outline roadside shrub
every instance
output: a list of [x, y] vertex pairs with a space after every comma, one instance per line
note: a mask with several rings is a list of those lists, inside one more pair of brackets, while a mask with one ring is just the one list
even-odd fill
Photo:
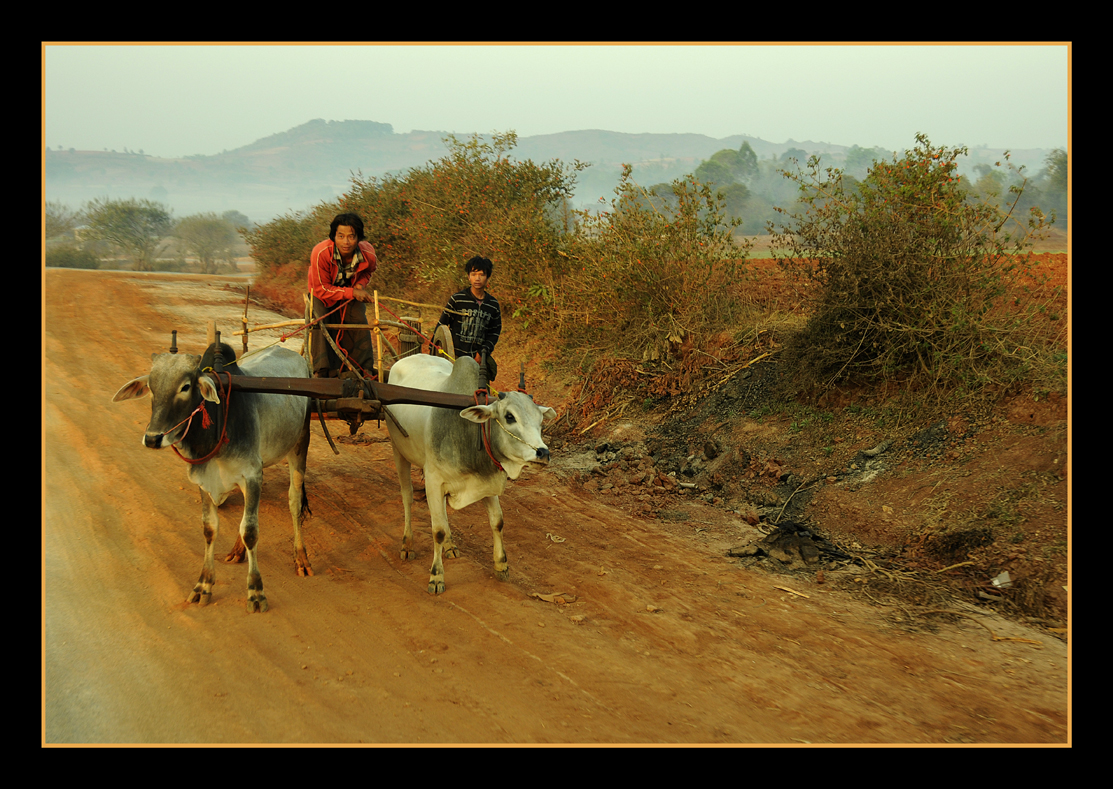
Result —
[[545, 281], [555, 258], [561, 228], [552, 219], [554, 211], [574, 191], [575, 175], [587, 165], [577, 162], [569, 167], [555, 160], [544, 164], [510, 159], [510, 152], [518, 141], [513, 131], [494, 135], [490, 143], [476, 136], [464, 141], [447, 136], [448, 155], [423, 168], [410, 170], [406, 176], [379, 180], [354, 178], [352, 190], [339, 201], [345, 209], [357, 211], [374, 227], [386, 258], [397, 257], [400, 265], [409, 268], [418, 279], [428, 283], [462, 281], [462, 263], [478, 254], [493, 260], [497, 287], [518, 293]]
[[375, 178], [353, 177], [350, 189], [334, 203], [324, 204], [307, 213], [283, 216], [244, 235], [267, 280], [276, 269], [295, 260], [305, 267], [313, 245], [327, 236], [329, 222], [337, 212], [353, 211], [364, 220], [366, 237], [375, 246], [379, 264], [371, 286], [393, 296], [430, 287], [436, 290], [461, 287], [463, 262], [478, 254], [491, 259], [496, 267], [493, 288], [507, 307], [523, 304], [522, 300], [544, 303], [559, 268], [557, 250], [560, 235], [559, 210], [574, 189], [575, 174], [587, 166], [578, 162], [568, 167], [555, 160], [546, 164], [512, 160], [509, 155], [517, 140], [515, 132], [506, 132], [486, 142], [477, 136], [465, 141], [447, 136], [448, 155], [423, 168], [414, 168], [404, 175]]
[[97, 256], [90, 250], [80, 249], [74, 244], [51, 244], [46, 247], [45, 263], [46, 267], [97, 269], [101, 266]]
[[696, 364], [687, 354], [692, 348], [715, 354], [734, 337], [739, 307], [740, 265], [751, 245], [737, 243], [732, 235], [740, 220], [726, 218], [725, 197], [690, 176], [648, 191], [636, 184], [627, 165], [610, 208], [599, 213], [571, 210], [569, 204], [582, 163], [516, 161], [509, 157], [517, 136], [512, 131], [487, 141], [477, 136], [464, 141], [448, 136], [446, 157], [401, 175], [372, 178], [354, 175], [350, 189], [334, 203], [324, 204], [305, 214], [285, 215], [245, 235], [262, 270], [256, 289], [276, 302], [288, 300], [279, 293], [284, 286], [304, 290], [304, 271], [311, 246], [326, 236], [328, 223], [336, 212], [351, 211], [363, 217], [367, 236], [375, 245], [380, 264], [372, 283], [382, 294], [438, 302], [463, 282], [462, 263], [477, 254], [490, 258], [496, 267], [492, 287], [503, 306], [504, 316], [547, 336], [571, 352], [600, 350], [634, 359], [659, 360], [670, 354], [685, 356], [685, 369]]
[[997, 204], [970, 194], [959, 183], [956, 160], [966, 148], [934, 148], [926, 136], [918, 133], [916, 147], [890, 162], [875, 162], [863, 181], [854, 183], [837, 168], [820, 169], [817, 156], [810, 159], [805, 171], [782, 173], [799, 185], [799, 201], [795, 209], [777, 209], [787, 220], [778, 227], [769, 224], [775, 247], [788, 253], [781, 264], [807, 287], [812, 307], [807, 325], [786, 348], [787, 361], [795, 368], [797, 384], [824, 389], [842, 379], [910, 374], [935, 387], [956, 385], [977, 388], [991, 382], [1004, 383], [1022, 373], [1027, 358], [1021, 339], [1025, 321], [1015, 313], [995, 309], [1012, 289], [1024, 287], [1024, 280], [1035, 275], [1028, 249], [1045, 228], [1045, 217], [1034, 207], [1025, 224], [1008, 223], [1025, 184], [1023, 177], [1009, 190], [1012, 197]]
[[251, 254], [260, 272], [259, 279], [267, 279], [278, 269], [290, 263], [300, 263], [307, 274], [309, 257], [314, 245], [328, 236], [329, 226], [332, 219], [340, 211], [334, 211], [322, 222], [323, 215], [328, 212], [324, 206], [319, 206], [310, 211], [287, 213], [251, 230], [240, 232], [251, 250]]
[[725, 218], [722, 196], [691, 176], [676, 180], [668, 188], [643, 189], [631, 179], [632, 167], [625, 165], [610, 209], [599, 213], [578, 212], [577, 232], [570, 239], [568, 256], [571, 262], [558, 301], [562, 335], [576, 345], [608, 350], [647, 361], [660, 359], [684, 346], [698, 347], [722, 331], [730, 331], [739, 305], [737, 291], [740, 262], [751, 248], [748, 242], [740, 246], [732, 232], [740, 221]]
[[283, 313], [299, 317], [304, 315], [305, 307], [303, 296], [307, 291], [307, 283], [308, 251], [304, 265], [296, 260], [281, 266], [272, 266], [268, 271], [268, 276], [257, 278], [252, 287], [253, 296], [267, 303], [270, 308]]

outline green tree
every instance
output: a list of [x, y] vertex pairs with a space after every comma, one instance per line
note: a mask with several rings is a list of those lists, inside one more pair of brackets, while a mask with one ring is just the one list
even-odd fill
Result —
[[1069, 162], [1067, 152], [1063, 149], [1054, 149], [1045, 159], [1045, 167], [1039, 174], [1037, 179], [1044, 197], [1044, 209], [1054, 214], [1057, 221], [1067, 224]]
[[[737, 182], [732, 169], [720, 159], [713, 158], [703, 161], [696, 169], [694, 175], [699, 182], [715, 187], [725, 187]], [[724, 153], [735, 154], [735, 152], [729, 150]]]
[[863, 179], [875, 161], [884, 160], [886, 152], [879, 148], [865, 149], [855, 144], [847, 151], [844, 168], [844, 172], [858, 179]]
[[88, 249], [79, 249], [74, 243], [66, 242], [67, 243], [52, 244], [47, 246], [45, 257], [46, 267], [95, 269], [99, 268], [99, 259], [93, 251]]
[[779, 161], [788, 165], [794, 159], [801, 164], [806, 162], [808, 157], [807, 152], [799, 148], [791, 147], [779, 157]]
[[202, 273], [215, 273], [218, 267], [218, 261], [231, 258], [230, 251], [238, 238], [235, 226], [227, 220], [210, 212], [185, 217], [176, 223], [173, 233], [189, 251], [196, 255], [200, 262]]
[[85, 212], [88, 228], [86, 238], [107, 241], [133, 257], [135, 270], [150, 271], [159, 251], [162, 239], [171, 233], [173, 226], [171, 213], [164, 205], [148, 200], [115, 200], [108, 198], [100, 198], [86, 204]]
[[1006, 178], [1004, 174], [987, 164], [982, 163], [974, 166], [974, 172], [978, 177], [974, 184], [973, 189], [981, 200], [991, 202], [999, 206], [1006, 186]]
[[220, 217], [230, 223], [238, 231], [245, 231], [251, 229], [252, 223], [246, 215], [236, 210], [227, 210]]
[[81, 212], [72, 210], [66, 205], [57, 201], [47, 201], [45, 205], [45, 239], [51, 239], [63, 236], [72, 236], [74, 231], [81, 223], [83, 219]]
[[[857, 376], [884, 377], [899, 373], [923, 376], [930, 383], [978, 387], [991, 381], [1000, 383], [1023, 366], [1014, 363], [1031, 358], [1018, 338], [1023, 326], [1013, 311], [998, 308], [1011, 287], [1023, 287], [1023, 277], [1033, 275], [1028, 255], [1031, 238], [1043, 232], [1045, 220], [1036, 208], [1018, 234], [1010, 224], [1016, 200], [1003, 206], [970, 197], [957, 178], [957, 158], [968, 154], [967, 148], [934, 148], [926, 136], [918, 133], [916, 147], [890, 162], [876, 162], [865, 179], [852, 190], [842, 169], [820, 169], [817, 156], [810, 157], [806, 172], [783, 172], [798, 185], [800, 197], [795, 209], [777, 209], [787, 221], [769, 228], [777, 246], [789, 253], [782, 263], [791, 274], [812, 284], [812, 312], [806, 327], [786, 348], [788, 363], [796, 367], [795, 379], [824, 389], [836, 381]], [[1009, 191], [1018, 198], [1024, 187], [1023, 180]]]
[[744, 142], [739, 150], [725, 149], [718, 151], [698, 166], [694, 174], [697, 180], [705, 184], [724, 187], [737, 183], [749, 182], [759, 171], [759, 164], [756, 154], [747, 142]]
[[723, 200], [724, 213], [729, 217], [743, 219], [751, 195], [750, 191], [743, 183], [734, 183], [719, 191]]
[[738, 180], [748, 183], [759, 172], [759, 164], [757, 156], [748, 142], [743, 142], [738, 151], [738, 156], [736, 163], [735, 175]]

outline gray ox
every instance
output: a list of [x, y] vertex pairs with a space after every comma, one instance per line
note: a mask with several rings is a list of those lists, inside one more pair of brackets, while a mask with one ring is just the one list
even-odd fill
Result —
[[[507, 477], [516, 480], [528, 462], [547, 462], [550, 454], [541, 437], [541, 424], [556, 417], [553, 408], [537, 406], [528, 395], [510, 391], [488, 405], [475, 405], [459, 412], [441, 408], [407, 405], [390, 406], [390, 411], [409, 436], [404, 436], [392, 420], [387, 420], [403, 499], [405, 523], [401, 558], [413, 559], [411, 465], [423, 468], [434, 539], [434, 557], [427, 591], [437, 595], [445, 590], [442, 556], [457, 557], [448, 523], [446, 503], [458, 510], [481, 499], [485, 502], [494, 539], [493, 555], [495, 572], [501, 581], [509, 577], [507, 559], [502, 542], [503, 516], [498, 497], [503, 492]], [[411, 388], [471, 395], [479, 386], [479, 367], [473, 359], [464, 356], [453, 364], [442, 358], [417, 354], [397, 362], [390, 371], [390, 383]], [[492, 459], [481, 445], [477, 424], [489, 423]]]
[[[153, 364], [150, 373], [127, 382], [112, 399], [116, 402], [142, 397], [149, 391], [152, 397], [152, 416], [143, 437], [143, 445], [156, 450], [172, 445], [189, 464], [188, 479], [202, 490], [202, 518], [206, 549], [201, 575], [186, 602], [210, 603], [214, 578], [214, 542], [219, 528], [218, 508], [237, 485], [243, 493], [245, 503], [237, 543], [228, 560], [241, 560], [245, 551], [248, 563], [248, 612], [266, 611], [268, 606], [257, 564], [258, 514], [263, 468], [287, 459], [290, 473], [289, 506], [295, 533], [295, 566], [299, 575], [312, 575], [301, 534], [302, 515], [310, 512], [303, 485], [310, 434], [308, 398], [298, 396], [220, 391], [209, 376], [200, 372], [211, 366], [215, 347], [211, 345], [204, 357], [186, 354], [152, 354]], [[234, 375], [309, 378], [307, 361], [291, 350], [274, 346], [241, 364], [226, 364], [224, 370]], [[235, 360], [235, 352], [222, 343], [224, 359]]]

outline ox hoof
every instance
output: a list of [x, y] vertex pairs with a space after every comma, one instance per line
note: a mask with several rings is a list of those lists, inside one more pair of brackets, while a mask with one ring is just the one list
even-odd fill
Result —
[[427, 590], [431, 594], [442, 594], [445, 590], [445, 586], [443, 580], [438, 580], [431, 578]]
[[308, 577], [313, 575], [311, 565], [304, 551], [295, 553], [295, 568], [296, 572], [299, 577]]
[[249, 599], [247, 603], [247, 613], [260, 613], [268, 611], [268, 604], [265, 597], [261, 597], [256, 599]]
[[236, 542], [231, 552], [225, 557], [224, 561], [227, 563], [243, 563], [246, 559], [246, 549], [241, 539], [238, 536]]

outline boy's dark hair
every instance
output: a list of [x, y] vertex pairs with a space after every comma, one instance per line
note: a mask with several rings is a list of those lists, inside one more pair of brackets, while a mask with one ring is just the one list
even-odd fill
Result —
[[481, 256], [476, 256], [468, 260], [464, 265], [465, 274], [474, 270], [482, 271], [489, 279], [493, 271], [493, 264], [490, 260]]
[[335, 241], [335, 237], [338, 227], [344, 225], [352, 227], [357, 237], [357, 241], [362, 241], [365, 239], [364, 230], [364, 224], [361, 218], [357, 215], [353, 213], [343, 213], [336, 216], [331, 223], [329, 236], [330, 240]]

